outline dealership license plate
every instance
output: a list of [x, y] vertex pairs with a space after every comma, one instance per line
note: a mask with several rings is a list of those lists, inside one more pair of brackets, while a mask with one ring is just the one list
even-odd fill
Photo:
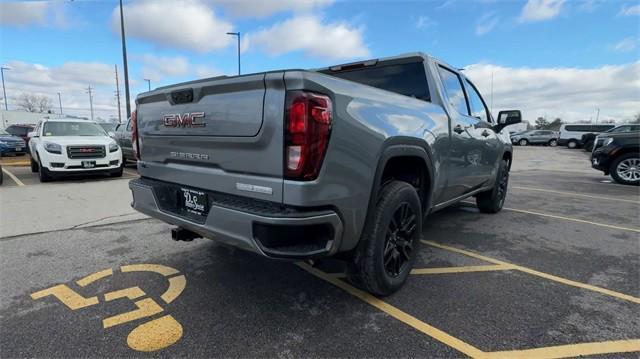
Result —
[[185, 188], [180, 188], [181, 199], [180, 201], [182, 205], [184, 211], [198, 215], [202, 216], [206, 215], [208, 211], [208, 207], [207, 196], [204, 192], [196, 190]]
[[94, 168], [96, 164], [96, 162], [94, 161], [82, 161], [81, 165], [82, 165], [83, 168]]
[[17, 147], [16, 146], [15, 151], [21, 151], [24, 149], [21, 147]]

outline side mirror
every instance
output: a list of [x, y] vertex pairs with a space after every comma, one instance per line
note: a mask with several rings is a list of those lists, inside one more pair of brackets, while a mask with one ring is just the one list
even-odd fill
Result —
[[32, 131], [33, 132], [28, 132], [27, 137], [30, 139], [34, 137], [37, 137], [36, 132]]
[[114, 138], [116, 137], [115, 133], [113, 131], [109, 131], [108, 134], [109, 137]]
[[495, 132], [499, 132], [506, 126], [522, 122], [521, 110], [507, 110], [505, 111], [500, 111], [498, 115], [497, 125], [494, 128]]

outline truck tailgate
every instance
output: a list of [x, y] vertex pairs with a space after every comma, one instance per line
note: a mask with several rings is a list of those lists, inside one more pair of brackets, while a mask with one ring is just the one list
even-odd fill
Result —
[[162, 88], [139, 95], [136, 101], [140, 154], [139, 171], [141, 176], [200, 189], [244, 196], [278, 202], [282, 202], [284, 91], [283, 73], [264, 73], [238, 77], [209, 79]]

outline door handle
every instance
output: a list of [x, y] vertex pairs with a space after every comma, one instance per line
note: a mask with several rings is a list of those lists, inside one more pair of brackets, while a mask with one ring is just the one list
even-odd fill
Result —
[[459, 125], [456, 125], [453, 129], [453, 131], [459, 134], [463, 133], [464, 131], [464, 130], [461, 125], [457, 124]]
[[485, 130], [480, 134], [484, 137], [488, 137], [490, 134], [487, 130]]

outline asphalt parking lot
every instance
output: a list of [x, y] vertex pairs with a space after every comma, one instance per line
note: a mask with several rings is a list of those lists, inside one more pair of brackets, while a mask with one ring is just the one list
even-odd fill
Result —
[[[640, 344], [640, 188], [612, 183], [599, 172], [591, 170], [585, 153], [558, 148], [530, 147], [516, 149], [506, 208], [497, 215], [480, 214], [470, 201], [431, 215], [424, 226], [423, 245], [413, 274], [401, 292], [380, 300], [353, 287], [344, 279], [342, 263], [328, 259], [315, 265], [269, 260], [206, 240], [172, 242], [168, 225], [145, 218], [94, 225], [58, 227], [54, 230], [21, 230], [0, 237], [0, 352], [3, 357], [397, 357], [520, 357], [543, 358], [585, 356], [638, 358]], [[0, 188], [0, 206], [5, 214], [20, 191], [31, 189], [32, 196], [51, 187], [70, 192], [72, 187], [62, 182], [40, 184], [27, 167], [6, 167], [24, 186], [5, 178], [6, 187]], [[127, 179], [73, 179], [75, 186], [88, 186], [99, 180], [125, 191]], [[135, 177], [135, 169], [128, 168], [126, 176]], [[2, 227], [15, 225], [2, 220]], [[25, 213], [25, 221], [36, 220]]]

